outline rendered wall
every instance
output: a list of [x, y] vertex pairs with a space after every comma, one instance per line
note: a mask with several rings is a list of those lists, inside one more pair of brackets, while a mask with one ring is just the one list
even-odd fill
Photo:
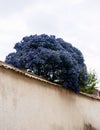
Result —
[[66, 90], [57, 86], [32, 78], [30, 78], [13, 70], [5, 69], [7, 68], [0, 67], [0, 130], [100, 130], [100, 101], [83, 95], [82, 94], [78, 94], [78, 95], [68, 90]]

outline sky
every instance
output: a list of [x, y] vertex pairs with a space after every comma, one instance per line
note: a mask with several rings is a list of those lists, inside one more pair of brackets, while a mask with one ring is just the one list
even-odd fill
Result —
[[70, 43], [81, 51], [83, 54], [88, 70], [94, 70], [97, 74], [98, 78], [100, 78], [100, 61], [99, 63], [100, 55], [100, 24], [100, 0], [8, 0], [10, 1], [4, 0], [0, 0], [0, 60], [4, 62], [5, 58], [9, 53], [14, 51], [13, 48], [15, 44], [16, 43], [21, 41], [24, 36], [28, 36], [36, 34], [41, 34], [54, 35], [58, 38], [63, 38], [65, 41]]

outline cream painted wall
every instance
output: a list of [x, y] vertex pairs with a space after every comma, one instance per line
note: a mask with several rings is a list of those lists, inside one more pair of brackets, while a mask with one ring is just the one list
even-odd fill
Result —
[[90, 97], [85, 96], [81, 94], [76, 94], [68, 90], [66, 90], [58, 86], [38, 80], [39, 79], [30, 78], [13, 70], [4, 68], [5, 67], [0, 67], [0, 130], [100, 130], [100, 100], [97, 100]]

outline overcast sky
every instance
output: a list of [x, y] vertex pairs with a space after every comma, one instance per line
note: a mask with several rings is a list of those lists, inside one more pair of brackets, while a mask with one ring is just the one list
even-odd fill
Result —
[[100, 28], [100, 0], [7, 0], [0, 0], [0, 45], [1, 43], [0, 50], [0, 60], [4, 61], [5, 57], [11, 52], [14, 51], [13, 48], [15, 43], [19, 42], [25, 36], [27, 36], [37, 34], [42, 34], [44, 33], [50, 35], [54, 35], [57, 37], [63, 38], [65, 41], [69, 42], [83, 53], [85, 61], [86, 64], [88, 69], [95, 70], [99, 77], [100, 77]]

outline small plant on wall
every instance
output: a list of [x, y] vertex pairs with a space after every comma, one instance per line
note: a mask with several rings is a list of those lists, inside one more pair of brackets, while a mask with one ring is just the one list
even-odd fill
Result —
[[88, 71], [88, 75], [87, 86], [85, 88], [81, 87], [80, 86], [80, 91], [84, 93], [91, 94], [93, 94], [94, 90], [97, 88], [98, 80], [97, 76], [95, 72], [96, 71], [90, 71], [89, 73]]

